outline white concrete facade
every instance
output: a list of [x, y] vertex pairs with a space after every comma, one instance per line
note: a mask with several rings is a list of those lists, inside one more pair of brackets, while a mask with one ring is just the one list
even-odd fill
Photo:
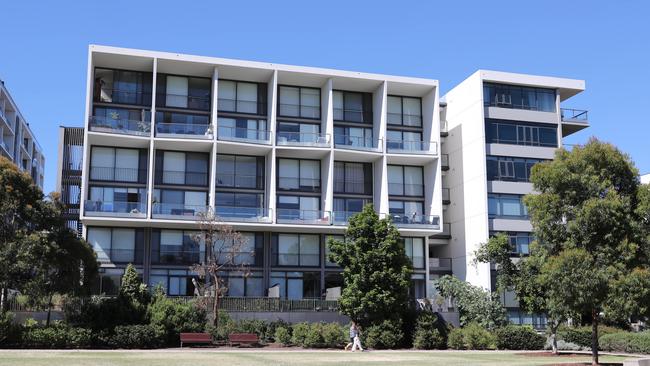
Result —
[[0, 155], [6, 157], [12, 161], [23, 171], [27, 172], [38, 186], [43, 190], [44, 178], [44, 170], [45, 158], [41, 147], [15, 102], [12, 98], [3, 81], [0, 80], [0, 135], [3, 137], [0, 141]]
[[643, 184], [650, 184], [650, 174], [645, 174], [640, 177], [642, 185]]

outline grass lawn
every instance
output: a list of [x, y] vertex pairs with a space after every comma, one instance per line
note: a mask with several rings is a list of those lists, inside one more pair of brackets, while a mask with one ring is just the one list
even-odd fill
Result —
[[[555, 357], [523, 355], [516, 352], [437, 351], [373, 351], [367, 352], [319, 351], [275, 350], [261, 350], [257, 349], [233, 350], [174, 349], [172, 350], [126, 351], [90, 351], [0, 350], [0, 365], [25, 366], [45, 366], [53, 365], [76, 366], [101, 366], [114, 365], [135, 366], [140, 365], [163, 366], [246, 365], [307, 365], [311, 366], [326, 365], [439, 365], [449, 366], [460, 365], [488, 365], [503, 366], [526, 365], [550, 365], [560, 363], [584, 362], [590, 360], [589, 356], [576, 355]], [[601, 362], [621, 362], [626, 358], [615, 356], [601, 356]]]

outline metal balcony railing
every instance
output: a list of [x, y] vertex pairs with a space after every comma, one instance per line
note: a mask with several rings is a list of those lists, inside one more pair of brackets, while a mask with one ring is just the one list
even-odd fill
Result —
[[424, 184], [415, 184], [393, 183], [388, 183], [388, 191], [389, 195], [402, 196], [409, 196], [420, 197], [424, 196]]
[[218, 126], [218, 139], [225, 141], [233, 141], [250, 143], [259, 144], [270, 144], [270, 132], [266, 130], [254, 129], [240, 128], [236, 127]]
[[428, 260], [429, 270], [432, 271], [451, 271], [452, 269], [452, 259], [450, 258], [435, 258], [430, 257]]
[[382, 141], [381, 139], [377, 140], [369, 137], [365, 137], [334, 134], [334, 145], [336, 148], [353, 149], [357, 150], [378, 151]]
[[89, 179], [95, 181], [125, 182], [142, 183], [146, 183], [146, 169], [130, 168], [107, 167], [97, 166], [90, 166], [90, 175]]
[[294, 132], [278, 131], [276, 134], [276, 145], [281, 146], [300, 146], [323, 147], [329, 147], [331, 143], [329, 134], [313, 133], [304, 133]]
[[[224, 297], [220, 299], [220, 309], [229, 312], [338, 312], [338, 301], [334, 300], [324, 300], [311, 298], [297, 299], [258, 297]], [[209, 308], [211, 299], [199, 297], [173, 297], [174, 300], [183, 302], [194, 301], [206, 301]]]
[[387, 151], [393, 153], [411, 153], [409, 154], [417, 153], [430, 154], [434, 155], [437, 154], [437, 143], [435, 142], [422, 141], [400, 140], [387, 140], [386, 145]]
[[114, 202], [110, 201], [90, 200], [86, 200], [84, 204], [84, 211], [86, 216], [106, 216], [129, 217], [141, 218], [146, 217], [147, 210], [146, 203], [142, 202], [132, 202], [118, 201]]
[[90, 131], [99, 132], [123, 134], [142, 136], [150, 136], [150, 132], [151, 122], [147, 121], [141, 121], [122, 119], [114, 119], [107, 117], [95, 116], [91, 116], [89, 122], [89, 127]]
[[392, 220], [395, 225], [399, 227], [410, 228], [439, 229], [440, 227], [440, 220], [439, 216], [429, 215], [424, 215], [415, 213], [409, 214], [397, 214], [393, 213], [388, 215]]
[[588, 123], [588, 111], [586, 110], [571, 109], [565, 108], [561, 108], [561, 120], [566, 122], [583, 123]]
[[201, 215], [207, 213], [210, 207], [206, 205], [191, 205], [172, 203], [162, 203], [154, 202], [152, 210], [152, 218], [196, 220], [200, 219]]
[[209, 139], [213, 138], [212, 131], [212, 126], [208, 124], [199, 124], [177, 123], [170, 123], [156, 122], [156, 136], [161, 137], [185, 137]]
[[215, 211], [216, 216], [222, 221], [235, 222], [245, 222], [266, 223], [270, 223], [272, 220], [271, 210], [269, 208], [255, 207], [229, 206], [221, 206], [217, 205]]
[[161, 107], [180, 108], [197, 110], [210, 111], [211, 97], [209, 93], [201, 96], [182, 95], [178, 94], [160, 93], [156, 95], [156, 104]]
[[277, 208], [276, 222], [286, 224], [300, 224], [323, 225], [330, 225], [331, 223], [330, 218], [331, 216], [329, 211], [312, 210], [287, 209]]
[[320, 179], [314, 178], [283, 177], [279, 176], [278, 179], [278, 189], [281, 190], [298, 191], [315, 192], [319, 192], [321, 187], [321, 183]]
[[239, 113], [261, 115], [265, 115], [268, 113], [267, 108], [267, 104], [264, 102], [246, 100], [242, 100], [225, 98], [218, 98], [218, 105], [217, 107], [219, 112], [226, 112]]

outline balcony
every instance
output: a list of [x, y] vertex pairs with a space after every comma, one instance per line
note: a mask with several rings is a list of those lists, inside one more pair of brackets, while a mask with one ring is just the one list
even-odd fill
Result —
[[388, 182], [388, 191], [389, 195], [396, 196], [422, 197], [424, 196], [424, 184], [415, 184], [393, 183]]
[[320, 179], [310, 178], [286, 177], [278, 177], [278, 190], [287, 191], [315, 192], [320, 192], [321, 184]]
[[437, 155], [437, 146], [436, 142], [419, 141], [403, 140], [387, 140], [386, 144], [387, 152], [391, 153], [414, 154], [426, 154]]
[[206, 96], [195, 96], [172, 94], [164, 94], [160, 93], [162, 94], [157, 94], [157, 105], [161, 107], [175, 108], [179, 108], [197, 110], [208, 111], [210, 110], [211, 98], [209, 94]]
[[255, 189], [263, 189], [264, 183], [264, 177], [260, 175], [231, 174], [223, 173], [217, 173], [216, 178], [216, 186], [222, 188], [232, 188]]
[[144, 250], [124, 249], [117, 249], [113, 248], [109, 249], [95, 248], [97, 256], [97, 260], [101, 263], [122, 263], [143, 264]]
[[156, 122], [156, 137], [179, 138], [211, 139], [213, 138], [212, 126], [208, 124], [202, 124], [172, 123], [162, 123]]
[[361, 212], [357, 211], [333, 211], [332, 220], [333, 225], [347, 225], [351, 217]]
[[90, 169], [90, 175], [89, 179], [93, 181], [127, 182], [144, 184], [146, 181], [146, 176], [147, 172], [146, 169], [126, 168], [91, 166]]
[[450, 204], [451, 203], [450, 196], [450, 189], [448, 188], [442, 188], [442, 203], [446, 205]]
[[451, 227], [450, 223], [443, 223], [442, 229], [443, 229], [442, 233], [439, 233], [435, 234], [432, 236], [430, 237], [437, 239], [447, 239], [451, 238]]
[[444, 171], [448, 171], [450, 167], [449, 164], [449, 155], [447, 154], [441, 154], [440, 158], [441, 164], [441, 170]]
[[367, 111], [357, 110], [338, 108], [333, 108], [333, 117], [334, 121], [350, 122], [370, 124], [373, 123], [373, 116], [372, 112]]
[[9, 151], [9, 147], [7, 145], [4, 141], [5, 140], [0, 140], [0, 148], [5, 155], [9, 158], [12, 159], [12, 155]]
[[334, 135], [334, 144], [335, 148], [349, 149], [367, 151], [371, 151], [378, 152], [381, 145], [382, 139], [376, 140], [370, 138], [357, 136], [343, 135]]
[[563, 137], [567, 136], [571, 134], [579, 131], [589, 126], [588, 115], [588, 111], [584, 110], [561, 108], [561, 113], [562, 129]]
[[420, 228], [425, 229], [436, 230], [440, 228], [440, 220], [439, 216], [429, 215], [423, 215], [414, 213], [412, 214], [389, 214], [394, 224], [399, 228]]
[[109, 217], [143, 218], [146, 218], [147, 208], [145, 202], [128, 202], [124, 201], [114, 202], [95, 200], [86, 200], [84, 206], [84, 211], [86, 216]]
[[276, 135], [276, 146], [296, 146], [319, 147], [330, 147], [331, 145], [330, 134], [310, 133], [286, 132], [278, 131]]
[[162, 249], [160, 250], [153, 250], [151, 253], [151, 260], [152, 264], [161, 265], [191, 265], [201, 263], [204, 259], [205, 253], [197, 249], [195, 250], [176, 250]]
[[448, 135], [448, 124], [446, 120], [440, 120], [440, 133], [441, 137], [447, 137]]
[[262, 115], [267, 115], [267, 104], [264, 102], [253, 101], [247, 100], [241, 100], [222, 98], [218, 98], [218, 112], [226, 112], [247, 114]]
[[271, 210], [267, 208], [255, 207], [245, 207], [237, 206], [233, 207], [223, 206], [217, 206], [215, 212], [220, 221], [235, 222], [266, 223], [271, 223], [272, 219]]
[[157, 180], [156, 184], [173, 185], [186, 185], [198, 187], [208, 187], [208, 176], [207, 172], [200, 172], [178, 171], [164, 170], [162, 172], [157, 170], [156, 175], [161, 174], [159, 177], [163, 179]]
[[141, 121], [121, 119], [114, 119], [106, 117], [94, 116], [90, 117], [89, 126], [90, 131], [97, 132], [121, 134], [140, 136], [150, 136], [150, 129], [151, 123], [148, 121]]
[[[94, 98], [95, 102], [118, 104], [122, 104], [144, 106], [151, 106], [152, 94], [149, 90], [148, 92], [133, 90], [102, 88], [100, 91], [100, 95], [95, 95]], [[146, 85], [138, 85], [140, 88]], [[148, 85], [149, 89], [152, 85]]]
[[218, 128], [218, 139], [224, 141], [229, 141], [269, 145], [271, 144], [270, 136], [270, 132], [267, 130], [252, 129], [232, 127], [220, 126]]
[[428, 258], [429, 271], [433, 273], [446, 272], [452, 272], [452, 258]]
[[294, 224], [317, 225], [330, 225], [331, 223], [330, 218], [331, 216], [329, 211], [312, 210], [288, 209], [282, 209], [277, 209], [276, 222], [280, 224]]
[[188, 205], [180, 203], [163, 203], [153, 202], [153, 218], [185, 220], [200, 220], [209, 210], [209, 206], [199, 205]]
[[312, 106], [301, 104], [297, 104], [279, 103], [278, 116], [283, 117], [299, 118], [316, 119], [320, 119], [320, 106]]

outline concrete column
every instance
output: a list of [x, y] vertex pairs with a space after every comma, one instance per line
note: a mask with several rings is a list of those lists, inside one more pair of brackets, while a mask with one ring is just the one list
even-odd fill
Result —
[[156, 111], [157, 77], [158, 58], [154, 58], [153, 62], [152, 93], [151, 120], [151, 128], [150, 126], [151, 133], [149, 147], [148, 175], [147, 188], [147, 218], [152, 218], [153, 206], [154, 177], [155, 167], [155, 144], [154, 140], [156, 123], [155, 118]]
[[218, 68], [215, 67], [213, 71], [212, 84], [212, 105], [210, 121], [213, 132], [213, 145], [211, 151], [210, 167], [209, 196], [209, 205], [213, 212], [216, 212], [216, 195], [215, 188], [216, 190], [217, 149], [218, 143], [216, 142], [217, 136], [218, 105]]

